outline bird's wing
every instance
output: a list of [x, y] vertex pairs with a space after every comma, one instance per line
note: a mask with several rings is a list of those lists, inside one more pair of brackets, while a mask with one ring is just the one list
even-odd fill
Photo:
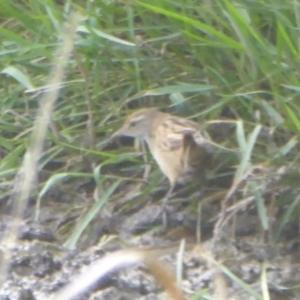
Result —
[[193, 139], [195, 144], [203, 148], [210, 153], [209, 144], [210, 139], [207, 133], [203, 132], [198, 124], [192, 121], [177, 117], [167, 116], [160, 124], [156, 134], [158, 138], [161, 142], [159, 143], [161, 151], [178, 151], [182, 147], [185, 142], [186, 136]]
[[212, 152], [212, 148], [211, 141], [210, 137], [206, 131], [202, 130], [198, 124], [192, 121], [187, 120], [182, 118], [171, 117], [166, 119], [164, 123], [167, 128], [166, 132], [167, 140], [171, 143], [178, 145], [178, 148], [183, 143], [186, 136], [190, 136], [199, 147], [203, 147], [207, 152]]

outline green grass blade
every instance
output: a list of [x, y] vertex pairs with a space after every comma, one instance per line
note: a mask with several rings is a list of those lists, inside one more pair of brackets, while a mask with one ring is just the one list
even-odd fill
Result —
[[148, 4], [147, 3], [136, 0], [135, 1], [135, 2], [144, 7], [157, 13], [159, 13], [175, 19], [177, 19], [185, 23], [189, 24], [202, 31], [212, 36], [214, 36], [218, 38], [228, 46], [226, 47], [231, 47], [237, 49], [237, 50], [241, 50], [243, 49], [241, 45], [237, 42], [231, 38], [219, 31], [214, 28], [203, 23], [197, 20], [192, 19], [184, 15], [167, 10], [161, 7], [156, 6]]
[[110, 187], [90, 209], [87, 213], [82, 219], [78, 221], [78, 224], [74, 230], [70, 238], [65, 244], [66, 247], [70, 248], [74, 248], [83, 232], [99, 211], [107, 202], [109, 198], [116, 189], [117, 189], [121, 182], [121, 180], [117, 180], [117, 181], [113, 183]]

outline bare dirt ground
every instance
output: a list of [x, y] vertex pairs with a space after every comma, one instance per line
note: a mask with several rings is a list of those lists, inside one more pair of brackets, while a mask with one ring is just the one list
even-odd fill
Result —
[[[281, 211], [273, 212], [273, 223], [268, 232], [262, 230], [255, 204], [250, 202], [236, 212], [227, 224], [220, 229], [221, 233], [217, 241], [213, 239], [216, 217], [220, 210], [220, 200], [216, 199], [202, 205], [201, 224], [199, 228], [199, 212], [197, 208], [201, 195], [197, 193], [191, 196], [181, 195], [180, 190], [169, 202], [167, 210], [168, 227], [163, 229], [161, 215], [156, 213], [161, 207], [155, 200], [160, 198], [164, 191], [160, 190], [155, 194], [144, 196], [126, 214], [122, 208], [125, 204], [118, 201], [125, 192], [135, 188], [129, 185], [120, 189], [92, 222], [81, 238], [76, 250], [69, 250], [62, 246], [76, 224], [81, 208], [90, 206], [89, 200], [84, 198], [85, 193], [78, 193], [76, 197], [67, 195], [65, 186], [56, 188], [43, 199], [39, 222], [32, 221], [35, 211], [34, 199], [26, 211], [26, 216], [16, 246], [11, 247], [7, 244], [1, 244], [2, 256], [8, 248], [14, 250], [10, 264], [9, 275], [0, 293], [0, 299], [18, 299], [23, 300], [48, 299], [65, 285], [70, 282], [88, 266], [110, 253], [129, 248], [148, 249], [174, 248], [179, 247], [180, 240], [185, 239], [186, 250], [183, 257], [182, 286], [187, 299], [198, 292], [198, 297], [190, 299], [208, 299], [200, 296], [200, 292], [214, 294], [216, 268], [200, 255], [203, 251], [214, 254], [214, 258], [241, 280], [261, 294], [262, 271], [265, 267], [265, 271], [271, 299], [300, 299], [299, 291], [292, 288], [300, 283], [299, 262], [299, 225], [297, 221], [286, 223], [278, 241], [273, 242], [274, 233], [271, 228], [277, 228], [276, 217]], [[124, 269], [110, 274], [103, 280], [95, 284], [89, 289], [75, 299], [164, 299], [165, 295], [160, 285], [144, 266]], [[256, 299], [248, 294], [245, 288], [227, 274], [225, 278], [227, 299]], [[177, 259], [176, 253], [163, 255], [160, 259], [165, 262], [175, 274]], [[10, 216], [6, 215], [1, 218], [1, 232], [10, 222]], [[197, 245], [197, 229], [201, 228], [201, 246]], [[79, 207], [66, 214], [70, 205]]]

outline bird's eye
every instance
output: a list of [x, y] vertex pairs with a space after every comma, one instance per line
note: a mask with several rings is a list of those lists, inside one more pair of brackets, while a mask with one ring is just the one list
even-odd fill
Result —
[[136, 127], [138, 125], [142, 123], [145, 118], [143, 115], [142, 116], [138, 116], [133, 118], [130, 122], [129, 127], [132, 128]]
[[132, 120], [130, 123], [130, 127], [132, 128], [136, 126], [138, 122], [137, 120]]

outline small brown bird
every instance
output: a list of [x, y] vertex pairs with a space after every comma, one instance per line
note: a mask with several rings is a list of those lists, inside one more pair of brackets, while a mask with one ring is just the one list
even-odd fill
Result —
[[210, 155], [212, 148], [209, 135], [195, 122], [176, 116], [171, 115], [160, 111], [156, 108], [144, 108], [132, 113], [126, 120], [119, 130], [113, 134], [112, 138], [123, 136], [138, 138], [146, 142], [152, 155], [163, 173], [169, 179], [170, 185], [166, 198], [169, 198], [174, 188], [177, 183], [185, 183], [193, 178], [198, 178], [200, 186], [204, 177], [205, 169], [207, 168]]

